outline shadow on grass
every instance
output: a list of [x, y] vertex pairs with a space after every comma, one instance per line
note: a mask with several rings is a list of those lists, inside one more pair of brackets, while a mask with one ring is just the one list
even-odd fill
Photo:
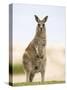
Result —
[[65, 81], [46, 81], [42, 83], [40, 82], [33, 82], [25, 83], [27, 82], [19, 83], [14, 83], [13, 86], [22, 86], [35, 85], [39, 85], [52, 84], [58, 84], [65, 83]]

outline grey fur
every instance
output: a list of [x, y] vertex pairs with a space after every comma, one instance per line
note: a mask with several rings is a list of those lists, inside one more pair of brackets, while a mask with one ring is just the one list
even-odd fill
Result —
[[28, 82], [32, 82], [33, 78], [34, 78], [35, 74], [36, 73], [40, 72], [41, 74], [41, 81], [44, 82], [45, 67], [46, 65], [46, 32], [45, 23], [47, 20], [48, 16], [47, 16], [42, 20], [39, 19], [38, 16], [35, 15], [35, 19], [37, 23], [36, 34], [34, 38], [30, 43], [26, 49], [25, 48], [25, 53], [23, 55], [23, 62], [24, 68], [26, 72], [26, 81]]

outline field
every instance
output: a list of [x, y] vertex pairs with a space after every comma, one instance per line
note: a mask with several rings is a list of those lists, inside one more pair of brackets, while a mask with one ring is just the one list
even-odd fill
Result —
[[[60, 47], [49, 47], [46, 49], [47, 61], [46, 67], [45, 78], [45, 82], [44, 83], [40, 83], [41, 79], [40, 73], [36, 74], [34, 78], [33, 83], [24, 83], [26, 82], [26, 78], [24, 69], [22, 63], [22, 55], [23, 53], [21, 48], [19, 49], [18, 50], [19, 51], [14, 51], [15, 58], [14, 56], [13, 60], [14, 60], [12, 65], [11, 64], [9, 65], [11, 69], [12, 66], [13, 73], [13, 80], [14, 86], [27, 85], [35, 85], [48, 84], [63, 83], [65, 82], [65, 51], [64, 47], [58, 46]], [[11, 77], [11, 73], [10, 71], [10, 75]], [[18, 49], [14, 49], [16, 50]]]
[[27, 83], [26, 82], [20, 83], [14, 83], [13, 86], [22, 86], [35, 85], [40, 85], [53, 84], [61, 84], [66, 82], [64, 81], [46, 81], [43, 83], [39, 82], [35, 82], [29, 83], [31, 82]]

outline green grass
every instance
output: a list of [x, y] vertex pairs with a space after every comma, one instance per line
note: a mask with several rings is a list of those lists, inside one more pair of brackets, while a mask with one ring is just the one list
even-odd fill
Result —
[[40, 82], [34, 82], [30, 83], [32, 82], [26, 83], [27, 82], [19, 83], [14, 83], [13, 86], [22, 86], [35, 85], [39, 85], [52, 84], [58, 84], [65, 83], [65, 81], [46, 81], [42, 83]]
[[24, 74], [24, 72], [23, 65], [21, 64], [15, 64], [13, 65], [9, 64], [9, 73], [12, 74]]

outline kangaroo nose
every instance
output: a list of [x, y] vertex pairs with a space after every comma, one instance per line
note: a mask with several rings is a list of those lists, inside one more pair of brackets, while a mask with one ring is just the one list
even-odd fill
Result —
[[43, 27], [41, 24], [40, 26], [41, 30]]
[[42, 28], [41, 26], [41, 30], [42, 32]]

